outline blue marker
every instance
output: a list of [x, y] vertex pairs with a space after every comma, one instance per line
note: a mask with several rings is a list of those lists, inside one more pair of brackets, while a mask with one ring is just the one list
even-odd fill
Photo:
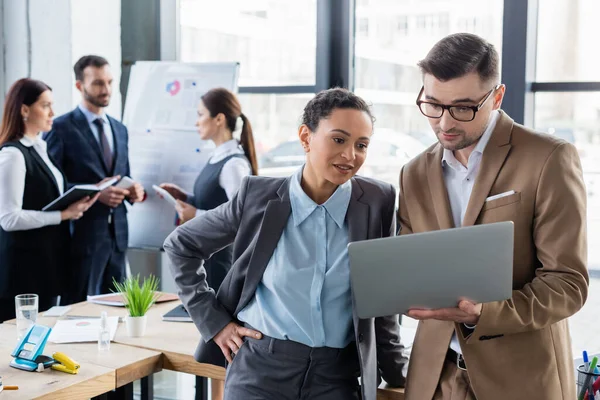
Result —
[[583, 353], [583, 359], [585, 367], [585, 371], [588, 371], [589, 369], [589, 360], [587, 351], [584, 350]]
[[198, 148], [197, 147], [195, 151], [198, 153], [200, 153], [200, 149]]

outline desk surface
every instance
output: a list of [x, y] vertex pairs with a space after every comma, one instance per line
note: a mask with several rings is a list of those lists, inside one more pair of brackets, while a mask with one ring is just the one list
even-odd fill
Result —
[[[42, 373], [22, 371], [8, 366], [12, 359], [11, 354], [16, 344], [16, 325], [0, 324], [0, 373], [4, 385], [18, 385], [20, 390], [10, 391], [4, 390], [1, 395], [2, 400], [17, 399], [63, 399], [67, 398], [84, 399], [100, 395], [114, 389], [116, 380], [116, 373], [115, 369], [99, 365], [83, 363], [80, 371], [77, 375], [73, 375], [48, 369]], [[77, 357], [73, 351], [69, 351], [70, 356]]]
[[[162, 368], [195, 375], [223, 380], [225, 376], [225, 369], [208, 364], [202, 364], [195, 361], [193, 355], [197, 345], [201, 338], [200, 334], [194, 324], [188, 323], [162, 321], [162, 315], [174, 308], [179, 302], [167, 302], [154, 305], [147, 314], [148, 318], [148, 323], [145, 335], [140, 338], [132, 338], [127, 335], [125, 324], [120, 322], [111, 350], [115, 344], [125, 345], [145, 349], [163, 354]], [[99, 316], [102, 311], [107, 311], [108, 315], [125, 317], [128, 311], [122, 307], [113, 307], [84, 302], [73, 305], [68, 315], [91, 316]], [[403, 389], [381, 387], [377, 396], [379, 400], [404, 400]], [[53, 326], [57, 319], [38, 316], [38, 324]]]
[[[61, 391], [54, 393], [57, 385], [56, 379], [66, 384], [65, 388], [76, 387], [76, 397], [88, 398], [122, 386], [161, 370], [162, 366], [162, 356], [160, 352], [113, 343], [109, 351], [105, 352], [99, 352], [96, 343], [64, 344], [47, 343], [44, 353], [51, 356], [55, 352], [59, 351], [68, 355], [81, 365], [81, 369], [77, 375], [72, 375], [48, 369], [42, 373], [22, 371], [7, 366], [12, 358], [10, 354], [16, 345], [16, 326], [11, 324], [0, 324], [0, 373], [6, 385], [12, 385], [13, 379], [17, 381], [22, 380], [25, 386], [15, 382], [20, 388], [14, 395], [18, 398], [35, 398], [36, 390], [41, 389], [41, 394], [46, 396], [46, 379], [52, 384], [47, 388], [53, 390], [52, 395], [60, 399]], [[86, 379], [92, 377], [88, 385], [84, 384]], [[21, 389], [26, 389], [34, 390], [31, 394]], [[77, 377], [84, 377], [83, 382]], [[77, 392], [81, 387], [85, 390]], [[32, 382], [38, 383], [32, 386]], [[94, 391], [98, 392], [90, 395]]]

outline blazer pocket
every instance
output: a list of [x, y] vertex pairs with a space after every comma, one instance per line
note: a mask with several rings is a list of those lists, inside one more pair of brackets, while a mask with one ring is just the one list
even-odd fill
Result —
[[482, 211], [489, 210], [519, 202], [520, 202], [521, 198], [521, 191], [513, 194], [493, 200], [485, 202]]

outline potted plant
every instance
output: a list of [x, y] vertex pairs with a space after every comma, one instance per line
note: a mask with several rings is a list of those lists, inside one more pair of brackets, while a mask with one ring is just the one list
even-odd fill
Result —
[[139, 337], [144, 335], [147, 322], [146, 313], [155, 302], [156, 298], [156, 292], [158, 289], [159, 279], [152, 275], [145, 279], [142, 285], [140, 285], [140, 280], [139, 275], [129, 277], [122, 284], [113, 279], [113, 283], [118, 293], [121, 293], [124, 299], [125, 306], [128, 310], [129, 314], [125, 319], [128, 335], [134, 337]]

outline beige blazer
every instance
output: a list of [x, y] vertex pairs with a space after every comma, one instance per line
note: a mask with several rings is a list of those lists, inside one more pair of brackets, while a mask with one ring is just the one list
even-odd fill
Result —
[[[586, 196], [579, 157], [575, 147], [564, 141], [551, 136], [534, 132], [516, 123], [502, 111], [486, 149], [463, 222], [463, 226], [513, 220], [515, 228], [513, 286], [512, 298], [506, 301], [485, 303], [477, 327], [468, 337], [461, 324], [432, 320], [419, 322], [409, 366], [405, 400], [431, 400], [437, 385], [452, 333], [457, 332], [474, 392], [478, 400], [535, 399], [554, 400], [575, 398], [575, 377], [567, 318], [579, 310], [586, 300], [589, 281], [586, 265], [587, 255], [586, 222]], [[453, 222], [441, 164], [443, 148], [437, 143], [406, 165], [401, 172], [399, 218], [402, 234], [452, 228]], [[513, 190], [517, 193], [486, 202], [487, 197]]]

